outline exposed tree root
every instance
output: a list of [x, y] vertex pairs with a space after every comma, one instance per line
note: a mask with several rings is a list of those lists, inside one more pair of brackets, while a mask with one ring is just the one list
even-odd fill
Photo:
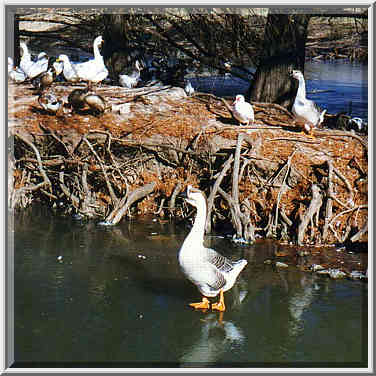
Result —
[[[205, 232], [211, 232], [223, 224], [232, 224], [235, 240], [253, 241], [256, 236], [268, 236], [300, 244], [327, 244], [364, 241], [367, 235], [367, 183], [367, 138], [347, 132], [317, 131], [315, 141], [296, 134], [289, 113], [277, 107], [255, 102], [257, 124], [245, 127], [214, 119], [213, 112], [225, 111], [228, 119], [231, 106], [220, 98], [220, 110], [215, 96], [198, 94], [192, 98], [180, 99], [178, 103], [168, 99], [151, 106], [137, 100], [133, 102], [134, 117], [124, 119], [122, 115], [104, 114], [101, 120], [89, 115], [70, 114], [59, 117], [28, 111], [13, 115], [9, 138], [14, 144], [14, 154], [9, 154], [8, 162], [9, 180], [9, 205], [11, 209], [25, 207], [38, 200], [56, 210], [91, 218], [100, 218], [105, 224], [116, 225], [122, 218], [145, 214], [151, 214], [169, 218], [183, 218], [192, 213], [182, 200], [177, 200], [178, 194], [191, 184], [203, 190], [208, 198], [208, 214]], [[152, 97], [156, 92], [118, 93], [108, 89], [108, 95], [116, 96], [115, 101], [126, 100], [137, 95]], [[29, 123], [19, 126], [25, 116], [37, 118], [32, 127]], [[201, 102], [203, 98], [210, 98], [210, 112]], [[164, 113], [160, 108], [160, 103], [170, 106]], [[281, 125], [266, 126], [269, 121]]]

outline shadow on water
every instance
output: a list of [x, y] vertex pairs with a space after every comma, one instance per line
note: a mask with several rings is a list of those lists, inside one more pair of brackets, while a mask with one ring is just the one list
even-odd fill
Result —
[[273, 242], [267, 242], [246, 247], [235, 246], [226, 238], [208, 237], [208, 244], [227, 256], [236, 259], [244, 256], [249, 262], [232, 290], [225, 293], [227, 311], [223, 313], [195, 311], [187, 305], [201, 298], [199, 292], [180, 272], [177, 260], [177, 252], [189, 229], [148, 219], [135, 222], [124, 222], [113, 228], [104, 228], [92, 222], [78, 222], [65, 217], [51, 216], [45, 209], [36, 208], [16, 214], [14, 221], [15, 246], [14, 250], [15, 302], [15, 352], [16, 366], [81, 367], [195, 367], [316, 366], [366, 366], [367, 357], [367, 284], [344, 280], [338, 281], [295, 270], [278, 270], [262, 262], [276, 250]]

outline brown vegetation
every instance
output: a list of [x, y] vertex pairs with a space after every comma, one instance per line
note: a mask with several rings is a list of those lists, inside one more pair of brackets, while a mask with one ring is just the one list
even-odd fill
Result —
[[[291, 114], [279, 105], [254, 103], [256, 123], [249, 127], [240, 127], [232, 117], [227, 101], [205, 94], [187, 98], [182, 89], [169, 87], [161, 88], [125, 89], [107, 86], [99, 88], [95, 91], [107, 100], [109, 109], [100, 117], [94, 116], [87, 108], [75, 114], [66, 108], [58, 117], [47, 113], [40, 108], [30, 85], [15, 85], [9, 84], [9, 139], [14, 145], [14, 156], [9, 155], [10, 177], [9, 204], [11, 208], [25, 207], [34, 200], [39, 200], [52, 207], [91, 218], [101, 218], [109, 224], [115, 224], [124, 216], [153, 213], [162, 217], [183, 218], [189, 210], [177, 196], [190, 183], [207, 193], [210, 213], [207, 228], [231, 221], [238, 238], [253, 239], [258, 235], [278, 238], [303, 244], [328, 244], [367, 240], [367, 137], [348, 132], [316, 130], [314, 140], [301, 133]], [[54, 92], [65, 100], [74, 87], [65, 85], [55, 85]]]

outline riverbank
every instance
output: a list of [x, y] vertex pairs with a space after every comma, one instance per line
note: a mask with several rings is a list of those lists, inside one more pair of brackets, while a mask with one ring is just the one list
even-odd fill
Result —
[[[100, 219], [113, 226], [123, 218], [155, 213], [162, 218], [184, 218], [191, 210], [177, 196], [189, 183], [205, 191], [209, 201], [209, 219], [206, 231], [232, 223], [236, 238], [251, 241], [259, 236], [284, 240], [302, 245], [359, 243], [367, 241], [368, 190], [367, 175], [367, 136], [344, 131], [316, 130], [314, 140], [300, 133], [301, 129], [288, 111], [276, 105], [254, 103], [256, 122], [252, 127], [239, 127], [228, 109], [229, 105], [226, 101], [206, 94], [187, 97], [182, 89], [169, 87], [161, 88], [124, 89], [107, 85], [95, 90], [107, 100], [109, 108], [101, 117], [94, 116], [88, 109], [75, 113], [66, 107], [60, 115], [49, 114], [40, 107], [31, 85], [9, 85], [9, 141], [14, 144], [14, 155], [9, 154], [9, 204], [10, 208], [25, 207], [37, 200], [53, 208], [60, 208], [67, 214]], [[76, 86], [56, 84], [53, 91], [65, 103], [68, 95]]]

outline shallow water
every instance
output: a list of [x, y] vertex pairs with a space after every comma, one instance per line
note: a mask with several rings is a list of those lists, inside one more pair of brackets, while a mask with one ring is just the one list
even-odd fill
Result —
[[[347, 63], [342, 61], [326, 62], [307, 62], [305, 66], [305, 77], [306, 81], [307, 97], [315, 101], [321, 108], [326, 109], [328, 113], [335, 114], [339, 112], [344, 111], [353, 117], [359, 117], [365, 120], [368, 120], [368, 66], [363, 64], [351, 63]], [[209, 92], [219, 96], [234, 96], [237, 94], [245, 94], [249, 87], [249, 83], [239, 78], [227, 75], [228, 76], [220, 76], [195, 79], [191, 79], [193, 87], [198, 91]]]
[[195, 366], [256, 367], [292, 366], [339, 367], [365, 366], [367, 359], [367, 283], [346, 280], [334, 281], [327, 278], [294, 270], [278, 270], [262, 262], [274, 253], [273, 242], [266, 242], [246, 247], [234, 246], [228, 239], [217, 237], [208, 238], [208, 243], [222, 253], [235, 259], [243, 257], [249, 262], [232, 290], [225, 294], [227, 309], [222, 318], [218, 312], [195, 311], [188, 306], [189, 302], [198, 301], [200, 297], [195, 287], [181, 275], [177, 261], [177, 251], [189, 229], [185, 226], [158, 222], [151, 219], [135, 222], [122, 221], [120, 225], [113, 228], [100, 227], [93, 222], [80, 222], [64, 217], [52, 216], [45, 210], [35, 209], [17, 214], [14, 221], [15, 353], [16, 366], [82, 367], [190, 367]]

